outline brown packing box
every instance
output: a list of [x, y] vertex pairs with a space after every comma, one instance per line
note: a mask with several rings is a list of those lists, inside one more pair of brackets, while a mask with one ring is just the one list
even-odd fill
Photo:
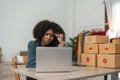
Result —
[[120, 38], [113, 38], [112, 41], [112, 43], [120, 43]]
[[99, 50], [98, 45], [98, 44], [84, 44], [84, 53], [98, 53], [98, 48]]
[[110, 43], [106, 43], [108, 44], [99, 44], [99, 53], [112, 53], [117, 54], [115, 53], [120, 53], [120, 44]]
[[81, 54], [81, 61], [82, 65], [93, 66], [97, 66], [97, 54], [88, 54], [85, 53]]
[[97, 60], [98, 58], [97, 62], [97, 66], [100, 67], [114, 68], [120, 68], [120, 54], [97, 54]]
[[85, 43], [108, 43], [109, 41], [109, 40], [108, 36], [103, 36], [97, 35], [93, 35], [91, 36], [85, 36]]

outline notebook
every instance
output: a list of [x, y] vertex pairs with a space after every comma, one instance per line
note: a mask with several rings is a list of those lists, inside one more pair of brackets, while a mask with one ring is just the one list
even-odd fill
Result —
[[72, 65], [72, 48], [68, 47], [37, 47], [36, 50], [36, 72], [61, 72], [65, 71], [63, 72], [67, 71], [71, 71]]

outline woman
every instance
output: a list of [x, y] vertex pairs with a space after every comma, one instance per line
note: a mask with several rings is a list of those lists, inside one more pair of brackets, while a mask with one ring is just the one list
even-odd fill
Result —
[[[63, 30], [57, 23], [51, 22], [47, 20], [42, 20], [44, 21], [39, 22], [35, 27], [33, 30], [33, 35], [35, 39], [35, 41], [30, 41], [28, 44], [28, 59], [27, 68], [32, 68], [30, 67], [35, 68], [36, 66], [36, 47], [40, 46], [47, 47], [58, 47], [58, 46], [62, 47], [64, 46], [65, 36], [65, 32]], [[27, 80], [36, 80], [29, 77], [27, 77]]]

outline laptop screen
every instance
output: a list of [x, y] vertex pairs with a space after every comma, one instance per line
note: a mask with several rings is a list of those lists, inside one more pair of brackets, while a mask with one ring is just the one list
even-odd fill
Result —
[[67, 71], [71, 71], [72, 63], [72, 48], [68, 47], [37, 47], [36, 50], [36, 72], [56, 72]]

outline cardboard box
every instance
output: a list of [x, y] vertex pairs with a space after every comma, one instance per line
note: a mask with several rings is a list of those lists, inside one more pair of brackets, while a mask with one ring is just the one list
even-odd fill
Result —
[[91, 36], [85, 36], [85, 43], [108, 43], [109, 41], [109, 40], [108, 36], [103, 36], [97, 35], [93, 35]]
[[106, 43], [108, 44], [99, 44], [99, 53], [112, 53], [117, 54], [115, 53], [120, 53], [120, 44], [110, 43]]
[[82, 65], [93, 66], [97, 66], [97, 54], [87, 54], [83, 53], [82, 55], [81, 53], [81, 61]]
[[102, 67], [115, 68], [120, 68], [120, 54], [98, 54], [97, 57], [97, 65], [98, 67]]
[[113, 38], [112, 41], [112, 43], [120, 43], [120, 38]]
[[99, 52], [99, 48], [98, 44], [84, 44], [84, 53], [98, 53]]

